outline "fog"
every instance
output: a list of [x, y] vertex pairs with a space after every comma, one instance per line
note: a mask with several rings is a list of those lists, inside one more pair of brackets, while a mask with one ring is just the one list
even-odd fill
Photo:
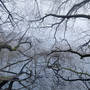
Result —
[[89, 14], [90, 8], [90, 0], [0, 0], [0, 90], [71, 90], [90, 90], [90, 60], [89, 62], [90, 56], [90, 34], [89, 36], [90, 30], [90, 24], [89, 26], [90, 20], [90, 12]]

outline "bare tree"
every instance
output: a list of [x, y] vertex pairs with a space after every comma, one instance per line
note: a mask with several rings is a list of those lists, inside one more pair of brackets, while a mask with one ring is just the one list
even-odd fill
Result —
[[13, 0], [0, 0], [0, 89], [13, 90], [29, 90], [33, 89], [42, 90], [56, 90], [60, 89], [64, 90], [68, 90], [72, 87], [74, 89], [81, 90], [79, 89], [86, 90], [90, 90], [90, 77], [89, 66], [90, 48], [90, 44], [89, 25], [90, 15], [89, 11], [90, 8], [89, 3], [90, 5], [90, 0], [45, 0], [47, 1], [39, 0], [29, 0], [25, 1]]

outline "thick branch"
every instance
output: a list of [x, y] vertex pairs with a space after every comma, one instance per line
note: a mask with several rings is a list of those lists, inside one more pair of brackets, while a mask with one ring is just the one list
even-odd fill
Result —
[[79, 55], [81, 59], [85, 58], [86, 57], [90, 57], [90, 53], [86, 54], [83, 54], [77, 51], [71, 50], [73, 49], [70, 49], [66, 50], [55, 50], [51, 51], [48, 55], [59, 52], [69, 52], [73, 54]]
[[11, 87], [12, 89], [13, 82], [18, 80], [20, 79], [14, 76], [10, 76], [6, 77], [2, 76], [0, 78], [0, 89], [6, 84], [10, 81], [10, 82], [9, 86], [7, 90], [12, 90]]
[[67, 15], [71, 15], [72, 13], [76, 11], [83, 6], [90, 2], [90, 0], [84, 0], [81, 2], [76, 4], [71, 8], [67, 14]]
[[12, 47], [10, 45], [6, 44], [0, 44], [0, 50], [3, 49], [8, 49], [9, 51], [13, 51]]
[[43, 20], [47, 17], [52, 16], [58, 18], [68, 18], [66, 19], [75, 18], [83, 18], [90, 19], [90, 15], [81, 14], [73, 15], [62, 15], [52, 14], [48, 14], [46, 15], [39, 20]]
[[30, 42], [21, 42], [17, 44], [14, 48], [10, 45], [6, 43], [0, 43], [0, 50], [3, 49], [8, 49], [10, 51], [15, 51], [19, 48], [21, 44], [29, 44], [31, 48], [31, 46], [32, 46]]

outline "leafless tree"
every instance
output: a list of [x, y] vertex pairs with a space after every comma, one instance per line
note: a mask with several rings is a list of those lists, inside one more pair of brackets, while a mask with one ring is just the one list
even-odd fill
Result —
[[[26, 0], [28, 1], [22, 0], [0, 0], [0, 89], [13, 90], [32, 90], [30, 89], [44, 90], [48, 89], [49, 90], [56, 90], [60, 89], [65, 90], [69, 90], [70, 88], [71, 87], [78, 90], [82, 89], [83, 90], [90, 90], [90, 76], [89, 68], [90, 46], [89, 24], [90, 16], [90, 0], [45, 0], [47, 1], [39, 0]], [[66, 84], [67, 82], [68, 86]]]

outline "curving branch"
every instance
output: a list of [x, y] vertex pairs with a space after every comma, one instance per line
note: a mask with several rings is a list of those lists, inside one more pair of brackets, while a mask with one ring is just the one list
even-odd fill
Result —
[[73, 18], [83, 18], [90, 19], [90, 15], [81, 14], [71, 15], [62, 15], [52, 14], [48, 14], [38, 20], [39, 21], [40, 20], [44, 20], [45, 18], [50, 16], [58, 18], [64, 18], [68, 19]]
[[71, 79], [68, 78], [68, 79], [65, 78], [59, 74], [58, 76], [63, 80], [66, 81], [71, 81], [69, 82], [76, 81], [90, 81], [90, 78], [86, 79], [83, 78]]
[[80, 55], [80, 59], [82, 59], [86, 57], [90, 57], [90, 53], [86, 54], [83, 54], [77, 51], [71, 50], [73, 49], [70, 49], [66, 50], [52, 50], [48, 55], [59, 52], [67, 52], [78, 55], [79, 57]]
[[15, 76], [3, 77], [5, 76], [1, 77], [3, 76], [0, 76], [0, 89], [6, 84], [9, 82], [10, 82], [9, 86], [7, 90], [12, 90], [12, 86], [14, 82], [19, 80], [20, 79]]
[[75, 12], [80, 8], [90, 2], [90, 0], [83, 0], [83, 1], [74, 5], [73, 6], [68, 12], [67, 15], [71, 15], [74, 11]]
[[[56, 67], [56, 66], [52, 64], [53, 65], [50, 65], [46, 66], [50, 69], [52, 69], [57, 77], [60, 78], [65, 81], [72, 81], [70, 82], [75, 81], [90, 81], [90, 78], [83, 78], [83, 77], [71, 79], [68, 77], [69, 78], [64, 78], [64, 76], [60, 75], [60, 72], [59, 74], [58, 71], [63, 70], [72, 72], [78, 75], [84, 75], [90, 77], [90, 74], [86, 72], [81, 72], [71, 69], [73, 68], [63, 67], [60, 65]], [[55, 72], [56, 70], [57, 72]]]
[[25, 44], [29, 44], [30, 48], [32, 46], [31, 43], [32, 42], [19, 42], [14, 48], [10, 45], [6, 43], [0, 43], [0, 50], [3, 49], [8, 49], [10, 51], [15, 51], [21, 46], [19, 45]]

